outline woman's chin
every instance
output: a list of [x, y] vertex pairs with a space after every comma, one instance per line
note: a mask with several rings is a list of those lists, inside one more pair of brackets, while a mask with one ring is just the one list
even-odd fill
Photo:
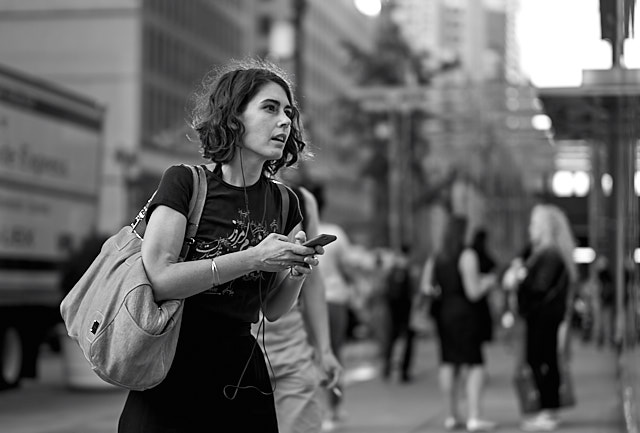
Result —
[[276, 150], [269, 155], [267, 159], [271, 161], [280, 159], [283, 155], [283, 149], [280, 149]]

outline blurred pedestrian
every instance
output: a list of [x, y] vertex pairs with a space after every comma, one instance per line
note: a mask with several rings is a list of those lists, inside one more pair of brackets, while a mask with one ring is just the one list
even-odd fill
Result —
[[[120, 433], [201, 432], [207, 430], [245, 432], [278, 432], [272, 388], [263, 354], [251, 332], [251, 323], [258, 321], [260, 311], [268, 321], [274, 321], [288, 311], [296, 300], [306, 277], [319, 262], [314, 255], [323, 253], [321, 246], [314, 249], [302, 246], [307, 237], [300, 229], [301, 215], [295, 194], [288, 188], [283, 192], [271, 178], [282, 168], [294, 164], [305, 147], [299, 117], [290, 84], [275, 66], [259, 61], [233, 62], [204, 82], [193, 109], [192, 126], [197, 133], [202, 154], [210, 163], [204, 166], [208, 185], [206, 201], [194, 243], [185, 262], [177, 262], [184, 239], [189, 203], [193, 188], [191, 171], [185, 166], [173, 166], [166, 170], [148, 210], [142, 258], [157, 301], [185, 298], [179, 341], [173, 363], [166, 379], [156, 387], [143, 391], [129, 391], [117, 428]], [[282, 215], [286, 201], [289, 205], [288, 214]]]
[[609, 347], [614, 347], [615, 301], [615, 290], [608, 260], [606, 257], [601, 255], [596, 259], [592, 265], [594, 274], [593, 278], [594, 296], [592, 300], [594, 307], [594, 333], [596, 344], [598, 348]]
[[[435, 257], [427, 260], [422, 278], [421, 292], [433, 296], [438, 290], [437, 301], [437, 308], [431, 308], [438, 335], [440, 354], [439, 381], [447, 413], [444, 425], [447, 431], [465, 427], [469, 431], [487, 431], [495, 428], [495, 423], [482, 418], [481, 405], [485, 377], [484, 360], [482, 345], [485, 339], [485, 332], [480, 324], [482, 319], [476, 302], [488, 292], [495, 282], [495, 276], [491, 274], [483, 276], [480, 272], [480, 262], [476, 250], [465, 245], [466, 220], [460, 217], [450, 216], [447, 222], [441, 246]], [[458, 390], [463, 368], [466, 368], [466, 393], [468, 404], [466, 424], [460, 416]]]
[[[318, 232], [337, 236], [337, 240], [327, 247], [321, 261], [318, 270], [323, 279], [326, 295], [329, 318], [330, 339], [332, 351], [340, 363], [342, 363], [342, 349], [347, 337], [350, 299], [352, 295], [349, 271], [349, 259], [352, 246], [348, 235], [339, 225], [323, 221], [323, 212], [325, 208], [325, 193], [324, 186], [318, 185], [311, 191], [316, 199], [320, 216], [318, 227]], [[327, 390], [327, 400], [328, 412], [323, 423], [323, 430], [328, 431], [334, 430], [340, 422], [344, 421], [346, 415], [343, 404], [344, 400], [344, 387], [341, 379], [337, 385]]]
[[393, 262], [386, 280], [384, 296], [388, 307], [388, 328], [383, 347], [383, 368], [382, 372], [383, 378], [388, 379], [392, 373], [394, 348], [398, 341], [403, 341], [403, 353], [400, 368], [400, 382], [407, 383], [411, 381], [411, 376], [410, 372], [413, 354], [414, 332], [409, 326], [411, 307], [414, 292], [413, 288], [409, 255], [410, 251], [408, 245], [402, 245], [401, 250], [393, 255]]
[[[265, 324], [262, 339], [263, 348], [270, 362], [278, 423], [280, 433], [317, 433], [321, 431], [323, 418], [322, 386], [329, 389], [337, 385], [342, 369], [331, 349], [327, 307], [323, 280], [319, 272], [313, 272], [305, 281], [298, 300], [291, 309], [278, 320], [272, 323]], [[310, 239], [318, 234], [318, 208], [314, 196], [303, 186], [292, 187], [298, 198], [303, 218], [302, 228]], [[258, 332], [258, 326], [254, 324], [254, 332]], [[259, 333], [256, 337], [261, 340]]]
[[[478, 270], [481, 276], [491, 276], [495, 278], [496, 264], [496, 262], [489, 250], [487, 244], [488, 234], [485, 228], [477, 228], [472, 237], [471, 247], [476, 253], [478, 260]], [[482, 328], [483, 332], [483, 341], [488, 342], [493, 341], [494, 327], [494, 322], [489, 300], [489, 293], [495, 293], [487, 291], [475, 302], [480, 320], [479, 324]]]
[[539, 204], [532, 209], [529, 227], [529, 236], [531, 247], [531, 254], [525, 261], [515, 261], [505, 275], [505, 288], [517, 291], [519, 315], [524, 319], [525, 327], [524, 358], [532, 371], [535, 383], [539, 392], [541, 410], [533, 416], [524, 420], [521, 427], [524, 431], [554, 431], [558, 425], [557, 411], [560, 407], [559, 389], [560, 385], [559, 356], [559, 328], [566, 316], [567, 302], [570, 291], [570, 285], [577, 280], [577, 272], [573, 258], [575, 243], [568, 220], [563, 212], [557, 206]]

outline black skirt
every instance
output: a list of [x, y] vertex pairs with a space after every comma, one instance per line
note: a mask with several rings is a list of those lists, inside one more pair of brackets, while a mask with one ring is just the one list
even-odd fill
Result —
[[[278, 428], [272, 388], [262, 351], [251, 334], [248, 325], [240, 331], [234, 330], [232, 335], [215, 335], [196, 341], [187, 337], [189, 329], [182, 329], [176, 356], [166, 379], [157, 387], [144, 391], [130, 391], [117, 427], [119, 433], [200, 433], [223, 432], [250, 433], [257, 432], [278, 433]], [[229, 332], [229, 326], [217, 328]]]
[[476, 312], [467, 300], [448, 299], [442, 301], [436, 321], [440, 347], [440, 359], [441, 363], [457, 365], [484, 365], [484, 359], [482, 351], [483, 336], [484, 332], [481, 324], [477, 317]]

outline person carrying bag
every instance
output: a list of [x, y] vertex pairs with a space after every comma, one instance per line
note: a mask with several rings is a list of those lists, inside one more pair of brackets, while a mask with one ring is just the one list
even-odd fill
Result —
[[[124, 227], [105, 242], [99, 254], [88, 269], [61, 302], [60, 308], [62, 317], [70, 337], [76, 341], [96, 374], [106, 382], [131, 390], [144, 390], [158, 385], [166, 376], [173, 360], [180, 330], [184, 300], [178, 299], [156, 303], [141, 257], [142, 238], [136, 229], [145, 216], [152, 197], [139, 213], [132, 224]], [[198, 227], [207, 192], [206, 176], [202, 167], [189, 166], [192, 172], [194, 191], [190, 201], [188, 227], [180, 257], [180, 262], [186, 258]]]
[[522, 320], [523, 332], [521, 356], [518, 360], [514, 382], [522, 413], [526, 416], [520, 427], [525, 431], [553, 431], [559, 426], [558, 409], [576, 404], [567, 362], [568, 357], [559, 353], [568, 353], [568, 338], [562, 336], [562, 329], [568, 329], [571, 309], [567, 307], [571, 287], [577, 282], [577, 272], [573, 258], [575, 243], [567, 218], [557, 206], [538, 204], [533, 208], [529, 225], [530, 255], [525, 261], [513, 260], [511, 268], [505, 273], [503, 284], [507, 290], [517, 291], [518, 312]]

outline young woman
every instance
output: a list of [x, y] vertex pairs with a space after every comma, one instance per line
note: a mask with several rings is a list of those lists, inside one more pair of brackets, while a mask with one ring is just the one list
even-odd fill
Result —
[[310, 248], [299, 245], [307, 239], [305, 233], [299, 230], [301, 218], [298, 202], [293, 192], [287, 188], [290, 203], [288, 215], [282, 219], [283, 198], [278, 186], [271, 179], [282, 167], [294, 164], [304, 147], [299, 116], [289, 82], [271, 65], [254, 61], [230, 65], [205, 83], [195, 102], [192, 125], [198, 136], [203, 157], [211, 162], [206, 165], [208, 192], [193, 251], [186, 262], [177, 262], [183, 240], [189, 201], [193, 187], [189, 167], [173, 166], [165, 172], [149, 209], [142, 255], [144, 265], [158, 300], [186, 298], [177, 352], [168, 376], [158, 387], [129, 394], [119, 421], [119, 433], [230, 431], [245, 432], [278, 432], [271, 385], [263, 354], [251, 333], [251, 323], [258, 321], [260, 310], [268, 321], [273, 321], [288, 311], [297, 298], [305, 278], [319, 262], [314, 256], [324, 252], [321, 247]]

